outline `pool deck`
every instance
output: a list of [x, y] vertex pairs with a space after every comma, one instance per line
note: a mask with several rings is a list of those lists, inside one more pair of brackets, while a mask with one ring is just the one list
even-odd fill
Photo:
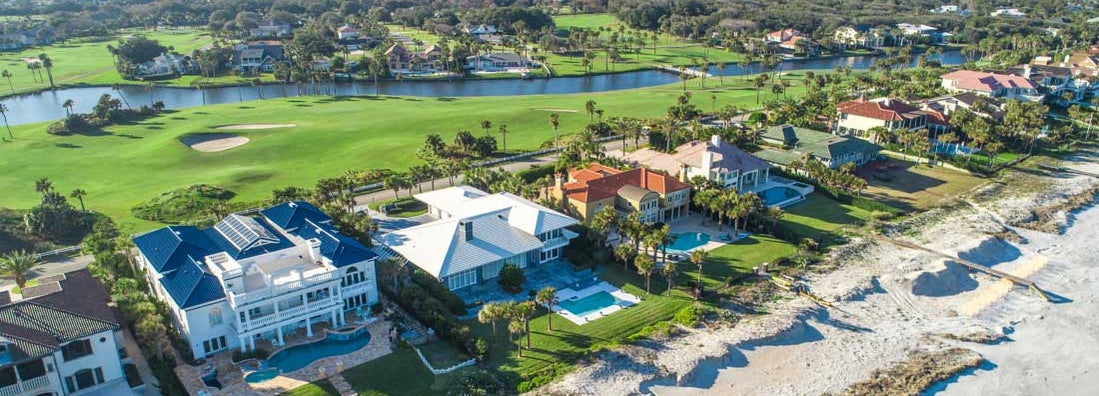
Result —
[[[223, 352], [208, 358], [204, 364], [196, 366], [181, 364], [174, 369], [189, 394], [195, 395], [201, 390], [212, 396], [274, 396], [314, 381], [337, 376], [344, 370], [378, 358], [387, 355], [393, 351], [388, 335], [391, 327], [391, 322], [381, 320], [365, 325], [372, 337], [367, 345], [351, 353], [327, 357], [316, 360], [304, 368], [288, 373], [283, 373], [271, 380], [249, 385], [244, 379], [245, 374], [241, 369], [239, 364], [235, 364], [231, 361], [232, 351]], [[221, 390], [204, 386], [201, 377], [206, 366], [214, 366], [217, 370], [217, 378], [222, 384]], [[287, 344], [284, 348], [315, 342], [324, 339], [328, 333], [328, 329], [314, 333], [314, 337], [297, 339]]]
[[569, 288], [557, 291], [557, 297], [559, 301], [566, 301], [575, 298], [583, 298], [601, 292], [608, 292], [617, 299], [623, 301], [623, 303], [609, 306], [583, 316], [578, 316], [557, 304], [552, 307], [553, 312], [578, 325], [582, 325], [641, 302], [640, 298], [624, 291], [604, 281], [580, 290], [579, 291]]

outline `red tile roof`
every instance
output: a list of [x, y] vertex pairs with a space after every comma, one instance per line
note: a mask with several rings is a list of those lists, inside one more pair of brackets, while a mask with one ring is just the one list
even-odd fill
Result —
[[919, 109], [897, 99], [885, 98], [883, 99], [869, 101], [862, 99], [849, 101], [838, 104], [836, 107], [838, 112], [887, 121], [902, 121], [906, 119], [910, 119], [916, 116], [915, 112]]
[[619, 190], [627, 185], [641, 188], [663, 194], [691, 188], [688, 184], [680, 181], [674, 177], [650, 171], [644, 168], [638, 168], [624, 171], [598, 164], [592, 164], [588, 168], [572, 170], [568, 173], [574, 181], [563, 186], [564, 193], [571, 200], [587, 203], [598, 201], [616, 196]]
[[1010, 74], [1002, 74], [965, 70], [959, 70], [940, 77], [944, 80], [953, 80], [955, 88], [974, 91], [986, 92], [990, 93], [1002, 88], [1011, 89], [1018, 88], [1035, 89], [1039, 86], [1029, 79], [1023, 77]]

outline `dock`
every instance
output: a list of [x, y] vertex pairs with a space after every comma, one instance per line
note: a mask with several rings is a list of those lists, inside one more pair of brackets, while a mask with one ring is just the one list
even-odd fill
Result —
[[670, 65], [664, 64], [652, 64], [652, 66], [659, 70], [679, 75], [685, 74], [692, 77], [701, 77], [710, 78], [715, 77], [710, 73], [701, 71], [690, 68], [684, 67], [682, 68]]
[[1047, 301], [1051, 301], [1050, 296], [1046, 293], [1033, 281], [1016, 276], [1006, 272], [975, 263], [941, 252], [919, 245], [879, 235], [874, 235], [875, 239], [893, 244], [905, 248], [927, 252], [950, 260], [974, 271], [981, 272], [996, 278], [1005, 279], [1010, 281], [1017, 285], [1025, 287]]

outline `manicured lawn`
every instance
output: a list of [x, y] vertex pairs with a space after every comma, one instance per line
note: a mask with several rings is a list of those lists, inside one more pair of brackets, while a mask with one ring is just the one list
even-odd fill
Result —
[[451, 343], [440, 340], [418, 347], [435, 369], [445, 369], [466, 361], [470, 358], [465, 355], [456, 347]]
[[328, 380], [321, 380], [316, 382], [310, 383], [293, 389], [280, 395], [282, 396], [338, 396], [339, 394], [335, 387]]
[[[736, 280], [752, 273], [752, 268], [765, 262], [774, 264], [778, 259], [789, 256], [796, 252], [796, 247], [788, 242], [772, 237], [764, 235], [750, 235], [749, 237], [713, 250], [709, 251], [706, 259], [703, 264], [703, 283], [710, 287], [715, 287], [724, 285], [728, 279]], [[676, 263], [681, 273], [680, 282], [696, 279], [698, 272], [697, 267], [687, 260]]]
[[814, 193], [804, 201], [783, 209], [787, 212], [779, 222], [783, 225], [800, 236], [811, 238], [820, 242], [824, 239], [832, 237], [837, 230], [846, 227], [859, 225], [869, 217], [870, 212], [847, 204], [843, 204], [818, 193]]
[[[553, 313], [553, 331], [548, 331], [548, 319], [544, 313], [531, 321], [531, 349], [524, 348], [522, 358], [518, 357], [515, 341], [508, 340], [505, 321], [498, 324], [499, 340], [490, 350], [487, 365], [496, 369], [498, 376], [507, 382], [516, 383], [541, 373], [555, 363], [568, 364], [585, 355], [598, 346], [609, 346], [622, 341], [643, 328], [658, 322], [671, 319], [675, 313], [695, 301], [678, 291], [665, 296], [666, 285], [659, 280], [659, 275], [654, 275], [652, 281], [652, 294], [645, 294], [644, 279], [635, 273], [625, 274], [620, 266], [612, 263], [603, 266], [601, 278], [644, 300], [639, 304], [583, 325], [577, 325]], [[474, 333], [491, 341], [493, 337], [491, 326], [474, 320], [468, 322]]]
[[558, 30], [568, 31], [572, 27], [591, 29], [597, 29], [600, 27], [616, 25], [618, 21], [616, 17], [607, 13], [595, 13], [593, 14], [573, 14], [557, 15], [553, 17], [554, 22]]
[[[92, 39], [78, 39], [39, 48], [31, 48], [18, 52], [8, 52], [0, 53], [0, 69], [7, 70], [13, 74], [10, 87], [5, 79], [0, 79], [0, 94], [10, 94], [13, 86], [16, 93], [49, 88], [49, 83], [45, 71], [42, 71], [43, 81], [36, 81], [23, 58], [33, 58], [44, 52], [53, 60], [53, 75], [55, 83], [60, 86], [105, 85], [120, 83], [143, 84], [142, 82], [123, 80], [115, 68], [113, 58], [106, 48], [107, 45], [118, 46], [118, 38], [125, 37], [139, 31], [123, 31], [119, 35], [100, 40]], [[195, 49], [212, 43], [213, 39], [205, 31], [190, 29], [174, 30], [140, 31], [150, 38], [158, 40], [162, 45], [174, 47], [177, 52], [188, 55]], [[157, 84], [187, 86], [197, 76], [186, 76], [180, 79], [163, 81]]]
[[[9, 187], [0, 197], [0, 207], [26, 209], [37, 203], [40, 198], [33, 188], [33, 181], [48, 176], [59, 191], [66, 192], [79, 187], [87, 191], [87, 208], [107, 214], [138, 232], [158, 225], [133, 218], [129, 210], [138, 203], [172, 189], [200, 183], [217, 185], [236, 192], [235, 200], [254, 201], [269, 198], [271, 190], [293, 185], [311, 188], [318, 179], [338, 176], [350, 169], [390, 168], [402, 172], [418, 162], [413, 155], [427, 134], [438, 133], [449, 142], [460, 129], [480, 133], [479, 124], [484, 119], [509, 126], [508, 148], [512, 150], [533, 150], [554, 136], [548, 122], [550, 113], [559, 113], [562, 134], [578, 131], [589, 122], [583, 103], [592, 98], [607, 116], [656, 117], [664, 115], [682, 92], [679, 84], [642, 89], [586, 94], [453, 98], [387, 97], [299, 97], [183, 109], [135, 123], [111, 127], [99, 134], [60, 136], [46, 134], [46, 123], [14, 126], [15, 142], [1, 144], [0, 185]], [[278, 122], [298, 125], [292, 128], [232, 131], [250, 139], [248, 144], [221, 152], [201, 154], [180, 143], [179, 139], [191, 133], [212, 132], [217, 125]], [[706, 90], [697, 89], [697, 80], [691, 80], [692, 102], [704, 110], [712, 109], [711, 94], [717, 97], [716, 106], [755, 107], [755, 90], [726, 78], [726, 87]], [[801, 86], [790, 89], [792, 95], [800, 94]]]
[[939, 166], [932, 167], [923, 162], [917, 166], [914, 162], [898, 158], [892, 158], [888, 161], [902, 163], [902, 168], [889, 172], [893, 180], [886, 181], [871, 177], [869, 181], [869, 187], [863, 192], [864, 196], [869, 197], [906, 211], [929, 209], [946, 199], [966, 192], [983, 183], [984, 179], [961, 172], [952, 170]]
[[441, 375], [434, 375], [423, 365], [415, 351], [409, 348], [400, 347], [388, 355], [346, 370], [342, 374], [359, 394], [365, 396], [385, 395], [396, 396], [422, 396], [446, 394], [451, 385], [452, 381], [459, 379], [463, 375], [475, 369], [473, 368], [464, 368], [449, 374]]
[[426, 213], [427, 207], [424, 203], [409, 197], [403, 197], [401, 198], [379, 201], [368, 204], [368, 206], [371, 210], [380, 211], [383, 206], [387, 206], [389, 208], [385, 215], [390, 217], [401, 218], [406, 218], [420, 215]]

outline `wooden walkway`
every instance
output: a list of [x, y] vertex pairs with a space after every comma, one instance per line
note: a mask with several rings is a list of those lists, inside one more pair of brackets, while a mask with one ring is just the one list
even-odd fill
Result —
[[678, 74], [685, 74], [691, 77], [703, 77], [710, 78], [715, 77], [711, 74], [703, 71], [685, 67], [678, 67], [670, 65], [662, 64], [653, 64], [651, 65], [659, 70], [671, 73]]
[[941, 252], [915, 244], [879, 235], [873, 235], [875, 239], [893, 244], [902, 247], [926, 252], [943, 257], [975, 271], [979, 271], [997, 278], [1006, 279], [1016, 284], [1027, 288], [1047, 301], [1051, 301], [1051, 298], [1033, 281], [1016, 276], [1009, 273], [978, 264]]

